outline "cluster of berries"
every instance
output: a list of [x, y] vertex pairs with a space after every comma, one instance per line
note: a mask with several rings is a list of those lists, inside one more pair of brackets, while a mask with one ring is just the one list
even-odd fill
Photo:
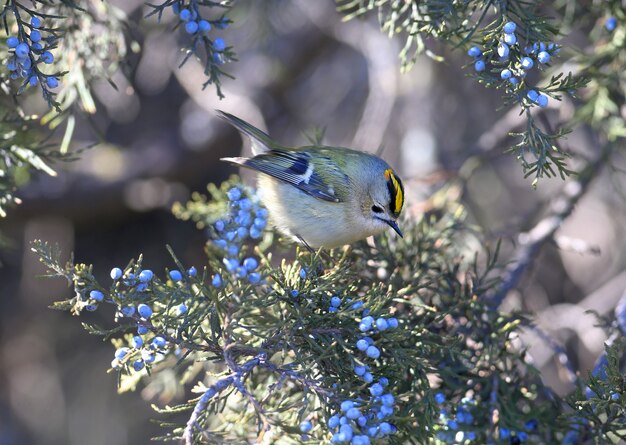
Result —
[[[457, 405], [453, 413], [444, 407], [440, 408], [439, 417], [439, 421], [441, 428], [437, 436], [438, 440], [445, 443], [456, 444], [471, 442], [477, 440], [477, 436], [475, 432], [471, 431], [474, 417], [471, 411], [477, 406], [478, 402], [472, 398], [466, 397], [461, 399], [461, 403]], [[512, 431], [508, 428], [504, 427], [499, 427], [497, 431], [497, 436], [501, 443], [509, 443], [512, 445], [522, 444], [528, 440], [530, 434], [537, 429], [538, 423], [536, 419], [532, 419], [526, 422], [522, 431]], [[440, 392], [435, 395], [435, 400], [438, 405], [444, 404], [446, 400], [445, 395]], [[487, 445], [496, 445], [492, 442], [487, 442]]]
[[501, 82], [506, 82], [507, 89], [520, 92], [519, 101], [527, 106], [537, 105], [543, 108], [548, 105], [548, 96], [539, 92], [535, 89], [519, 87], [518, 85], [525, 85], [525, 79], [529, 71], [536, 67], [549, 63], [552, 57], [558, 53], [560, 49], [556, 44], [552, 43], [535, 42], [522, 49], [516, 34], [517, 24], [510, 21], [503, 25], [501, 37], [495, 50], [484, 51], [475, 45], [468, 50], [468, 55], [474, 58], [474, 68], [476, 72], [484, 72], [487, 67], [487, 62], [491, 63], [494, 68], [491, 72], [496, 73]]
[[[369, 309], [364, 309], [361, 313], [361, 318], [359, 324], [360, 335], [355, 345], [358, 350], [364, 354], [363, 360], [359, 359], [353, 368], [354, 374], [368, 385], [369, 397], [365, 398], [359, 396], [351, 400], [344, 400], [327, 421], [327, 428], [332, 434], [331, 443], [349, 443], [353, 445], [370, 445], [372, 440], [380, 439], [396, 432], [397, 428], [389, 420], [394, 412], [396, 403], [394, 395], [386, 389], [390, 381], [385, 377], [380, 377], [375, 383], [375, 378], [369, 366], [364, 364], [364, 360], [371, 359], [375, 360], [381, 357], [381, 351], [376, 345], [372, 336], [390, 330], [398, 328], [400, 322], [394, 317], [381, 317], [375, 318], [369, 315]], [[335, 313], [339, 311], [344, 303], [344, 299], [334, 294], [329, 300], [328, 313]], [[345, 301], [347, 310], [361, 310], [364, 305], [363, 301], [356, 301], [348, 297]], [[309, 440], [307, 435], [313, 427], [311, 420], [304, 420], [300, 425], [300, 430], [303, 434], [303, 440]], [[300, 294], [298, 290], [293, 289], [288, 294], [293, 298], [299, 298]], [[306, 279], [307, 273], [305, 269], [301, 269], [299, 275], [302, 280]]]
[[[369, 399], [346, 400], [341, 403], [338, 412], [332, 414], [327, 423], [328, 428], [333, 434], [330, 443], [349, 443], [353, 445], [369, 445], [371, 440], [385, 437], [396, 432], [397, 428], [387, 420], [393, 414], [395, 407], [395, 396], [385, 390], [389, 383], [388, 378], [382, 377], [369, 386]], [[367, 383], [373, 382], [374, 378], [367, 365], [355, 365], [354, 370], [355, 374], [361, 378]]]
[[209, 20], [202, 18], [200, 11], [198, 9], [198, 5], [192, 2], [188, 7], [183, 7], [179, 1], [173, 4], [173, 10], [178, 16], [180, 20], [184, 25], [185, 31], [190, 35], [196, 37], [203, 37], [208, 44], [211, 51], [213, 61], [218, 64], [222, 64], [226, 61], [223, 53], [226, 48], [226, 44], [223, 38], [219, 37], [211, 40], [206, 34], [214, 28], [222, 30], [227, 28], [229, 24], [229, 20], [224, 17], [216, 20]]
[[[117, 370], [126, 366], [138, 372], [162, 358], [171, 349], [166, 337], [155, 332], [151, 318], [157, 313], [167, 310], [169, 316], [184, 317], [190, 309], [185, 302], [166, 308], [159, 304], [151, 306], [148, 302], [148, 294], [162, 284], [151, 270], [131, 269], [124, 271], [117, 266], [110, 271], [110, 277], [114, 282], [116, 299], [106, 300], [117, 305], [117, 316], [133, 319], [137, 325], [136, 335], [129, 339], [129, 344], [116, 350], [111, 366]], [[243, 242], [249, 238], [258, 239], [262, 237], [263, 231], [267, 224], [268, 211], [261, 207], [256, 199], [246, 198], [240, 188], [235, 187], [228, 191], [230, 214], [228, 218], [217, 221], [214, 225], [215, 232], [219, 237], [212, 242], [227, 254], [223, 260], [226, 270], [236, 279], [247, 279], [250, 284], [261, 283], [262, 277], [257, 270], [259, 265], [258, 260], [252, 257], [248, 257], [240, 261], [239, 256]], [[179, 286], [188, 285], [188, 279], [196, 277], [198, 272], [194, 266], [183, 272], [174, 269], [168, 272], [168, 286]], [[105, 294], [100, 290], [93, 288], [81, 302], [81, 306], [90, 311], [96, 310], [99, 303], [105, 301]], [[219, 288], [223, 286], [222, 274], [216, 273], [211, 282], [214, 287]]]
[[[384, 419], [394, 414], [395, 398], [391, 393], [385, 393], [385, 388], [388, 384], [388, 379], [381, 377], [378, 382], [370, 386], [369, 391], [371, 395], [368, 401], [358, 400], [346, 400], [341, 403], [339, 411], [331, 415], [327, 422], [328, 429], [333, 433], [330, 443], [349, 443], [353, 445], [370, 445], [372, 439], [380, 439], [396, 432], [397, 427]], [[313, 426], [311, 421], [307, 420], [300, 423], [300, 431], [305, 434], [311, 431]], [[355, 373], [363, 369], [363, 375], [371, 375], [365, 366], [355, 366]], [[307, 439], [306, 435], [303, 439]]]
[[[394, 413], [396, 400], [392, 393], [386, 390], [390, 381], [385, 377], [381, 377], [376, 381], [368, 365], [357, 363], [353, 368], [355, 375], [369, 385], [369, 399], [359, 398], [352, 400], [345, 400], [341, 403], [337, 412], [333, 413], [327, 422], [328, 430], [333, 433], [330, 443], [349, 443], [353, 445], [369, 445], [373, 439], [380, 439], [396, 432], [397, 428], [388, 420]], [[364, 333], [377, 333], [398, 327], [398, 319], [380, 317], [375, 319], [365, 310], [359, 326], [360, 331]], [[357, 341], [356, 346], [359, 351], [365, 352], [366, 356], [372, 359], [378, 359], [381, 353], [370, 336], [364, 336]], [[341, 306], [342, 300], [337, 296], [333, 296], [330, 301], [329, 312], [335, 312]], [[300, 431], [305, 434], [312, 430], [313, 425], [308, 419], [300, 423]], [[360, 309], [364, 304], [360, 301], [351, 304], [350, 309]], [[297, 297], [297, 291], [292, 291], [292, 296]]]
[[[137, 333], [129, 340], [129, 347], [123, 347], [116, 350], [114, 359], [110, 365], [118, 370], [128, 363], [135, 371], [140, 371], [147, 365], [152, 364], [166, 353], [168, 349], [168, 341], [161, 335], [154, 335], [148, 327], [150, 319], [156, 310], [148, 304], [144, 303], [134, 304], [134, 302], [142, 300], [145, 293], [154, 285], [155, 277], [154, 273], [148, 269], [142, 270], [135, 273], [129, 271], [125, 274], [120, 268], [116, 267], [111, 270], [110, 275], [115, 282], [120, 282], [126, 289], [117, 292], [118, 298], [126, 300], [131, 300], [128, 304], [119, 304], [117, 315], [122, 317], [133, 318], [137, 324]], [[177, 285], [185, 280], [184, 274], [177, 270], [171, 270], [168, 275], [172, 285]], [[184, 316], [188, 311], [188, 307], [184, 302], [170, 308], [174, 315], [179, 317]], [[186, 270], [186, 276], [190, 278], [197, 276], [197, 270], [194, 266]], [[104, 295], [99, 291], [95, 290], [90, 292], [91, 299], [96, 292], [102, 302]]]
[[[441, 428], [437, 436], [438, 440], [447, 443], [463, 443], [467, 441], [472, 441], [476, 440], [476, 433], [471, 430], [474, 419], [472, 412], [472, 407], [476, 405], [476, 401], [466, 397], [461, 400], [461, 404], [457, 406], [454, 413], [453, 413], [442, 407], [439, 412], [439, 421]], [[435, 402], [440, 405], [445, 402], [445, 395], [440, 392], [435, 395]]]
[[[249, 257], [242, 260], [239, 257], [242, 245], [248, 238], [256, 240], [260, 239], [267, 224], [268, 213], [266, 209], [260, 206], [258, 200], [245, 197], [241, 189], [237, 187], [232, 187], [227, 194], [229, 200], [230, 216], [226, 219], [219, 220], [212, 226], [217, 237], [213, 240], [213, 244], [224, 251], [225, 255], [223, 262], [227, 271], [232, 275], [240, 279], [246, 278], [252, 285], [260, 282], [262, 278], [261, 274], [257, 272], [258, 262], [255, 258]], [[214, 287], [222, 287], [222, 275], [216, 274], [213, 278], [212, 283]]]
[[[524, 443], [529, 439], [529, 435], [533, 433], [537, 429], [538, 423], [536, 419], [531, 419], [524, 424], [524, 430], [520, 431], [512, 431], [508, 428], [504, 427], [499, 428], [499, 439], [508, 439], [510, 443], [514, 445]], [[493, 443], [489, 443], [486, 445], [494, 445]]]
[[[397, 319], [393, 317], [389, 318], [380, 317], [375, 320], [373, 316], [368, 316], [367, 311], [359, 324], [359, 330], [364, 333], [367, 333], [371, 331], [380, 332], [390, 329], [394, 329], [398, 327], [399, 323]], [[366, 353], [367, 357], [374, 359], [380, 358], [380, 351], [374, 344], [373, 339], [369, 336], [364, 336], [356, 342], [357, 349]]]
[[[343, 303], [343, 299], [337, 295], [333, 295], [330, 299], [328, 309], [327, 309], [329, 313], [336, 313], [340, 310]], [[353, 302], [352, 298], [347, 298], [346, 303], [350, 304], [348, 309], [353, 311], [361, 309], [364, 305], [363, 301], [359, 301]], [[300, 272], [301, 279], [306, 279], [306, 272], [303, 268]], [[364, 316], [368, 314], [370, 310], [366, 310], [362, 311]], [[294, 291], [292, 291], [292, 296], [296, 297], [298, 295], [293, 295]]]
[[115, 369], [121, 368], [125, 362], [129, 362], [134, 371], [140, 371], [147, 365], [153, 364], [159, 358], [161, 358], [166, 350], [167, 342], [165, 338], [161, 336], [156, 336], [149, 342], [145, 342], [142, 336], [136, 335], [131, 340], [131, 347], [123, 347], [116, 350], [114, 359], [111, 363], [111, 367]]
[[55, 88], [59, 85], [58, 78], [53, 75], [47, 75], [41, 72], [40, 68], [41, 64], [53, 64], [54, 57], [50, 50], [55, 43], [55, 37], [51, 35], [44, 39], [41, 30], [42, 20], [38, 17], [32, 15], [30, 23], [30, 32], [28, 35], [25, 30], [19, 31], [19, 37], [13, 36], [8, 37], [6, 42], [11, 54], [7, 63], [7, 67], [10, 72], [10, 79], [15, 80], [21, 78], [25, 79], [24, 86], [36, 86], [41, 82], [49, 88]]

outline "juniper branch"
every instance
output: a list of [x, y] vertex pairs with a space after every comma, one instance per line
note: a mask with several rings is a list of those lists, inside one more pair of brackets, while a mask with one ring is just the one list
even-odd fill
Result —
[[184, 430], [182, 437], [185, 445], [193, 445], [193, 432], [194, 428], [198, 427], [197, 423], [200, 415], [206, 408], [211, 399], [222, 391], [235, 383], [236, 379], [242, 380], [240, 378], [247, 376], [253, 369], [266, 360], [266, 354], [262, 353], [242, 365], [235, 371], [228, 376], [219, 380], [204, 392], [197, 402]]
[[533, 263], [543, 245], [551, 239], [564, 221], [572, 212], [577, 203], [587, 191], [590, 184], [604, 165], [611, 153], [613, 147], [613, 143], [605, 143], [598, 157], [594, 160], [589, 162], [576, 179], [569, 182], [563, 187], [562, 193], [549, 204], [550, 212], [537, 223], [531, 230], [520, 234], [518, 238], [519, 244], [512, 261], [506, 269], [501, 285], [493, 292], [486, 296], [493, 307], [498, 307], [502, 302], [510, 290], [514, 289], [518, 284], [527, 268]]

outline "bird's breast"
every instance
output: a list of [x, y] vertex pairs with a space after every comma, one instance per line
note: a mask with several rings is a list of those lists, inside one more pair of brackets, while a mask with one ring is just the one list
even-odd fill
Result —
[[348, 202], [331, 202], [313, 197], [291, 185], [264, 174], [258, 174], [258, 187], [260, 196], [263, 203], [268, 209], [271, 223], [281, 232], [297, 240], [302, 239], [312, 248], [325, 247], [330, 248], [352, 243], [356, 241], [381, 232], [380, 228], [373, 225], [362, 216], [362, 212], [358, 207]]

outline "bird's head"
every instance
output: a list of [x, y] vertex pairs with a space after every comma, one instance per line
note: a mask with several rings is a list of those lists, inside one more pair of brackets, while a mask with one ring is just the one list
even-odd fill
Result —
[[388, 226], [392, 228], [398, 235], [403, 236], [401, 231], [396, 222], [401, 212], [404, 202], [404, 189], [400, 179], [391, 168], [387, 167], [380, 174], [376, 174], [372, 177], [368, 192], [361, 206], [364, 216], [370, 220], [374, 226], [380, 229], [384, 229]]

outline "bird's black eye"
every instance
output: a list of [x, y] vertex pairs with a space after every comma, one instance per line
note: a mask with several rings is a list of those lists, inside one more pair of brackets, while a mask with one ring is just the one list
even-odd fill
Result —
[[379, 206], [377, 205], [373, 205], [371, 208], [371, 210], [375, 213], [383, 213], [384, 210]]

